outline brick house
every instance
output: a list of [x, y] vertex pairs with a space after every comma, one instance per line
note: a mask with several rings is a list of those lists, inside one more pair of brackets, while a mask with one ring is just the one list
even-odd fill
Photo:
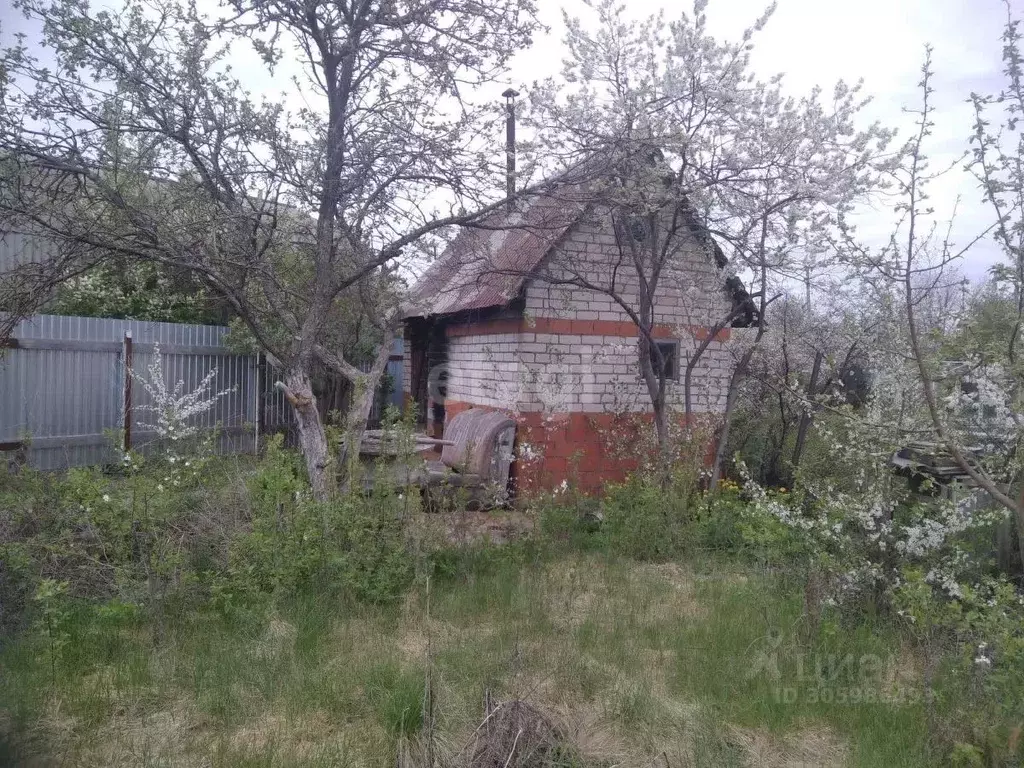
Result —
[[[609, 211], [556, 192], [529, 197], [513, 211], [494, 214], [478, 227], [464, 228], [414, 287], [404, 311], [404, 393], [406, 402], [416, 402], [420, 420], [430, 433], [440, 436], [446, 418], [473, 406], [506, 411], [517, 421], [516, 458], [511, 468], [517, 493], [559, 486], [564, 479], [592, 492], [608, 481], [619, 480], [636, 465], [636, 457], [620, 450], [624, 444], [636, 444], [635, 430], [650, 422], [652, 410], [647, 389], [639, 374], [637, 326], [608, 293], [565, 284], [569, 277], [584, 274], [597, 287], [608, 287], [614, 274], [617, 295], [635, 297], [639, 280], [636, 269], [622, 269], [622, 255]], [[718, 329], [692, 373], [691, 416], [722, 413], [738, 341], [757, 320], [754, 304], [737, 277], [727, 277], [725, 255], [687, 207], [682, 213], [685, 221], [656, 300], [656, 324], [652, 334], [672, 360], [667, 402], [676, 413], [684, 406], [681, 370], [696, 347]], [[734, 321], [722, 327], [731, 312]]]

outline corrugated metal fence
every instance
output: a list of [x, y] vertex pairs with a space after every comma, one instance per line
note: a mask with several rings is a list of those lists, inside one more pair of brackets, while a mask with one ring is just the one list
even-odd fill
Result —
[[[255, 449], [259, 433], [287, 427], [293, 417], [280, 394], [272, 388], [276, 375], [258, 356], [235, 354], [225, 345], [226, 327], [44, 315], [21, 322], [15, 330], [13, 345], [0, 360], [0, 447], [10, 449], [19, 442], [28, 442], [28, 463], [44, 470], [106, 463], [117, 458], [116, 446], [125, 424], [125, 371], [126, 332], [131, 334], [131, 368], [142, 378], [149, 379], [147, 370], [159, 345], [164, 380], [169, 390], [181, 382], [184, 393], [192, 392], [212, 369], [217, 370], [209, 389], [213, 392], [229, 391], [207, 412], [193, 418], [200, 427], [220, 429], [220, 451], [245, 453]], [[144, 452], [154, 444], [156, 415], [147, 409], [153, 399], [136, 378], [131, 384], [131, 446]], [[401, 392], [401, 362], [393, 359], [388, 372], [396, 378], [395, 397]]]
[[53, 248], [49, 241], [42, 238], [25, 235], [17, 232], [7, 232], [0, 236], [0, 273], [27, 263], [44, 263], [53, 257]]

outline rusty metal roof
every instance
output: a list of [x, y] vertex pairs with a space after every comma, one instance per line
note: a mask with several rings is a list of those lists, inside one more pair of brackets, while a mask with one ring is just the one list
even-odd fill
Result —
[[539, 193], [520, 201], [517, 210], [495, 212], [473, 225], [463, 227], [436, 262], [430, 266], [413, 288], [404, 310], [404, 317], [439, 315], [504, 305], [517, 295], [523, 283], [570, 227], [580, 219], [586, 206], [567, 186], [562, 185], [544, 193]]
[[[499, 210], [471, 225], [464, 226], [438, 259], [412, 288], [409, 299], [403, 306], [403, 318], [450, 314], [463, 311], [503, 306], [517, 296], [523, 284], [570, 228], [580, 220], [594, 198], [592, 184], [616, 165], [606, 154], [597, 153], [549, 182], [544, 189], [521, 199], [514, 211]], [[724, 287], [738, 313], [731, 324], [735, 327], [758, 326], [761, 321], [757, 307], [738, 276], [726, 278]], [[721, 269], [730, 262], [686, 197], [676, 201], [693, 235], [708, 247], [716, 265]]]

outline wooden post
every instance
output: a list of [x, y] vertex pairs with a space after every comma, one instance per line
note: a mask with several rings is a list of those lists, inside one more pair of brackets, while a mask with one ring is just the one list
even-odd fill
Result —
[[260, 401], [260, 352], [256, 351], [254, 363], [253, 388], [253, 424], [254, 434], [253, 453], [258, 456], [259, 450], [259, 438], [261, 426]]
[[131, 331], [125, 331], [123, 342], [124, 382], [123, 390], [124, 394], [123, 402], [124, 422], [124, 437], [123, 448], [126, 453], [131, 450], [132, 395], [132, 375], [133, 355]]

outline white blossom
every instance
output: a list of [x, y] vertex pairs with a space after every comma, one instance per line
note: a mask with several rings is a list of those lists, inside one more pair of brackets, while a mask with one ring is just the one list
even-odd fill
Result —
[[[152, 426], [160, 437], [175, 441], [194, 435], [200, 430], [194, 418], [209, 412], [220, 398], [234, 391], [230, 388], [211, 394], [210, 390], [217, 373], [217, 368], [212, 368], [193, 391], [186, 393], [184, 381], [179, 380], [173, 389], [169, 389], [165, 381], [159, 345], [154, 345], [153, 362], [147, 367], [148, 377], [142, 377], [131, 371], [132, 375], [141, 385], [151, 398], [152, 404], [139, 406], [139, 410], [153, 412], [156, 416], [156, 423], [151, 425], [140, 422], [140, 426]], [[168, 458], [173, 463], [176, 458], [172, 455]]]

